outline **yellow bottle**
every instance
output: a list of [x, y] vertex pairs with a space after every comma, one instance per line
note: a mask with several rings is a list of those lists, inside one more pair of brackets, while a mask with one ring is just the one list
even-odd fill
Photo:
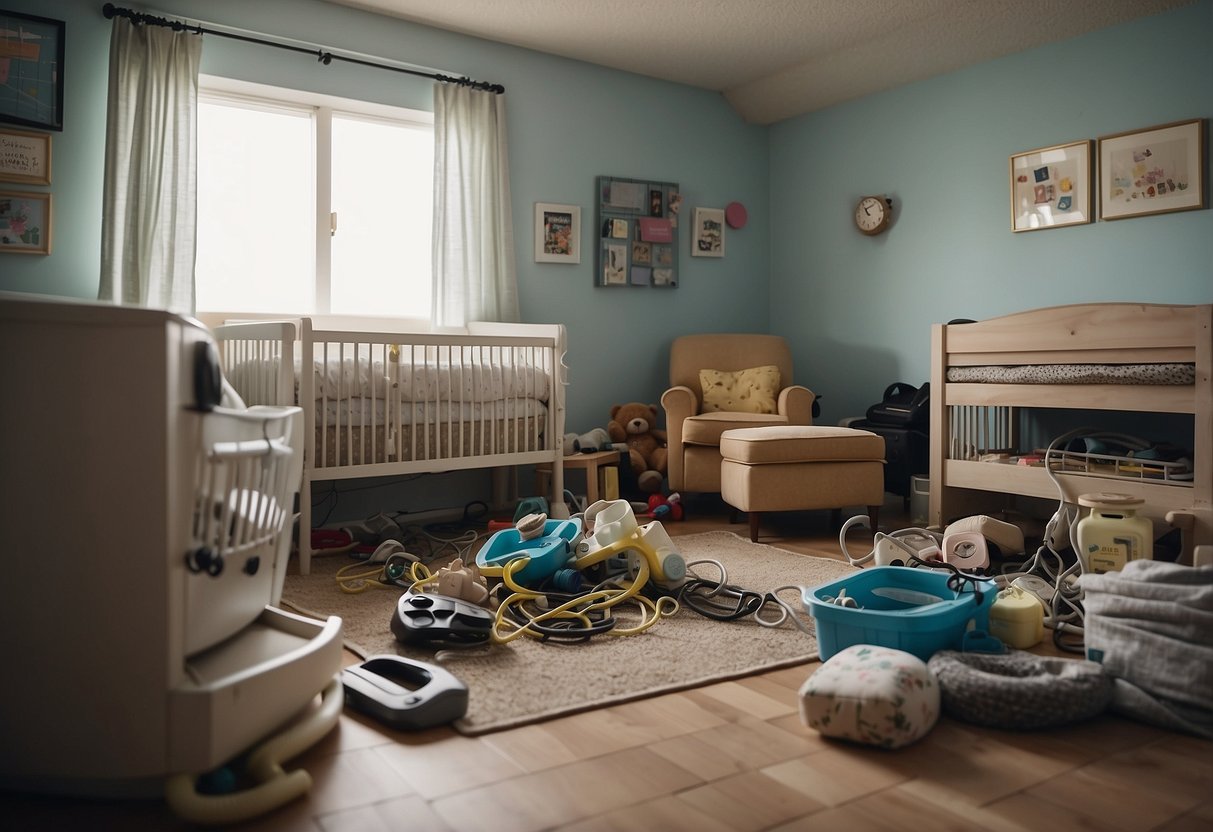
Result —
[[1153, 557], [1153, 526], [1150, 519], [1136, 515], [1136, 507], [1144, 503], [1143, 499], [1123, 494], [1103, 492], [1080, 495], [1077, 500], [1081, 506], [1090, 508], [1089, 515], [1080, 520], [1077, 527], [1077, 539], [1084, 572], [1100, 573], [1121, 570], [1129, 560]]
[[1044, 608], [1036, 597], [1013, 585], [1000, 591], [989, 612], [989, 632], [1008, 645], [1017, 649], [1027, 649], [1041, 642], [1044, 636], [1043, 616]]

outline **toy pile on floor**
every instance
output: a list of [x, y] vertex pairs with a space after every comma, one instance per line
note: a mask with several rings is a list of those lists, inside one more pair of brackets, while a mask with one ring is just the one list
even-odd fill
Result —
[[[624, 636], [642, 633], [680, 608], [676, 593], [687, 580], [687, 565], [660, 521], [639, 524], [632, 506], [627, 500], [600, 501], [568, 520], [549, 519], [545, 513], [531, 512], [492, 534], [472, 559], [469, 552], [480, 535], [461, 538], [457, 556], [434, 571], [405, 544], [408, 534], [383, 515], [345, 529], [349, 549], [360, 550], [365, 560], [338, 570], [337, 580], [343, 592], [361, 592], [371, 588], [403, 589], [390, 624], [394, 637], [403, 644], [448, 648], [507, 643], [521, 637], [564, 642], [584, 641], [596, 636]], [[396, 656], [376, 656], [346, 671], [350, 705], [398, 728], [422, 728], [459, 718], [466, 711], [467, 691], [451, 674], [433, 665]], [[652, 495], [648, 508], [670, 519], [682, 515], [679, 500]], [[524, 500], [525, 507], [541, 505]]]

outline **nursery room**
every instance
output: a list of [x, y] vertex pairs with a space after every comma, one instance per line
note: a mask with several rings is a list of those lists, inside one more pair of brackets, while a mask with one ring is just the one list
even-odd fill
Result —
[[1213, 0], [847, 2], [479, 3], [425, 0], [0, 1], [0, 344], [9, 355], [1, 380], [0, 618], [14, 677], [0, 695], [0, 814], [15, 828], [347, 830], [870, 829], [1207, 829], [1213, 817], [1213, 245], [1208, 136], [1213, 94]]

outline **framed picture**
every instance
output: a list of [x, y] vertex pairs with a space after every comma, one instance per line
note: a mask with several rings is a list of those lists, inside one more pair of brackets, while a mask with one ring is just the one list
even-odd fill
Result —
[[1030, 151], [1010, 156], [1010, 183], [1012, 232], [1046, 229], [1092, 222], [1092, 169], [1091, 140], [1084, 140]]
[[580, 263], [580, 206], [542, 203], [535, 203], [535, 249], [534, 258], [536, 262], [576, 264]]
[[599, 238], [595, 251], [594, 285], [600, 287], [677, 287], [678, 249], [678, 230], [675, 214], [681, 202], [677, 183], [603, 175], [596, 178], [596, 211], [594, 225], [598, 230]]
[[724, 257], [724, 225], [725, 221], [723, 209], [695, 208], [694, 213], [694, 230], [690, 253], [694, 256], [707, 257]]
[[51, 135], [44, 133], [34, 133], [0, 128], [0, 181], [40, 185], [51, 185]]
[[1204, 121], [1199, 119], [1098, 138], [1100, 197], [1100, 219], [1109, 220], [1205, 208], [1204, 153]]
[[603, 264], [602, 285], [627, 285], [626, 274], [628, 259], [627, 245], [619, 244], [607, 244], [603, 252]]
[[28, 192], [0, 192], [0, 253], [50, 254], [51, 245], [51, 194]]
[[0, 10], [0, 75], [4, 79], [0, 86], [0, 121], [53, 130], [63, 130], [64, 54], [64, 21]]

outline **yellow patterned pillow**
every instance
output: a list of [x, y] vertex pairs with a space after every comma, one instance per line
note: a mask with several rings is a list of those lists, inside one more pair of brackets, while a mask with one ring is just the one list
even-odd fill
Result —
[[703, 412], [723, 411], [761, 413], [775, 413], [777, 398], [780, 388], [780, 374], [777, 366], [768, 365], [732, 372], [705, 369], [700, 371], [700, 381], [703, 394]]

